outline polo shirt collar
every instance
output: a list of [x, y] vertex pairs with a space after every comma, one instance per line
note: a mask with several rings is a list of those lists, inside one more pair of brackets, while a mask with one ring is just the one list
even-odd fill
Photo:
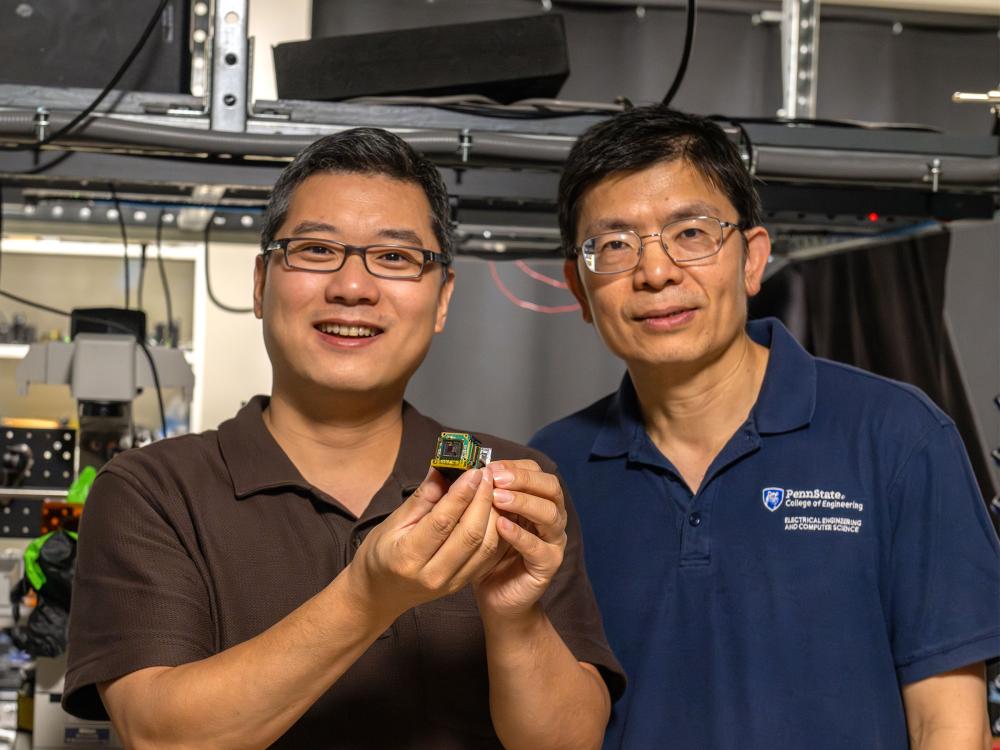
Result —
[[311, 487], [271, 435], [262, 418], [262, 413], [269, 403], [269, 396], [258, 395], [252, 398], [234, 417], [219, 425], [218, 434], [220, 449], [231, 479], [236, 497], [241, 499], [261, 491], [282, 487], [292, 487], [310, 491]]
[[591, 453], [596, 456], [610, 458], [628, 454], [640, 440], [644, 430], [638, 399], [630, 375], [626, 371], [618, 390], [611, 398], [603, 424], [595, 439]]
[[752, 340], [770, 349], [770, 355], [761, 390], [752, 413], [759, 434], [778, 434], [792, 431], [809, 425], [815, 412], [817, 379], [815, 358], [804, 349], [781, 322], [774, 317], [748, 322], [747, 331]]
[[[814, 358], [804, 350], [780, 321], [773, 317], [748, 322], [747, 333], [753, 341], [770, 349], [770, 354], [763, 383], [751, 416], [751, 422], [759, 434], [775, 434], [792, 431], [809, 424], [815, 411], [816, 393], [816, 368]], [[659, 464], [663, 458], [647, 456], [647, 441], [638, 399], [630, 375], [626, 372], [618, 391], [612, 395], [604, 420], [591, 449], [592, 456], [610, 458], [628, 454], [629, 458]]]
[[[278, 488], [295, 488], [315, 492], [272, 436], [263, 421], [262, 413], [269, 403], [269, 396], [258, 395], [252, 398], [233, 418], [222, 423], [217, 430], [221, 453], [230, 475], [236, 497], [241, 499], [262, 491]], [[413, 491], [426, 476], [436, 439], [441, 427], [436, 421], [423, 415], [408, 403], [403, 402], [403, 435], [399, 452], [389, 481], [396, 483], [405, 495]]]
[[444, 429], [440, 423], [433, 419], [424, 415], [409, 403], [404, 401], [403, 408], [403, 436], [392, 474], [402, 487], [404, 494], [408, 494], [417, 488], [427, 475], [434, 452], [438, 436]]

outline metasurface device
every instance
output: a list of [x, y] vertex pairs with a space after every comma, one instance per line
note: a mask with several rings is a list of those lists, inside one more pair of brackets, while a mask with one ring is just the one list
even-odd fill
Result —
[[470, 433], [442, 432], [438, 437], [434, 454], [430, 465], [452, 480], [465, 471], [486, 466], [491, 460], [492, 449], [483, 446], [477, 438]]

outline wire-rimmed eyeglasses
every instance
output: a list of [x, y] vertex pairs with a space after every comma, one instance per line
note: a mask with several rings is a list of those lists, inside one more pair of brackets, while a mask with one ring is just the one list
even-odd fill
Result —
[[640, 235], [633, 230], [620, 230], [602, 233], [585, 239], [576, 250], [581, 255], [588, 270], [596, 274], [613, 274], [634, 270], [639, 264], [646, 238], [657, 237], [666, 255], [677, 265], [684, 265], [707, 259], [719, 253], [728, 236], [726, 230], [738, 229], [740, 225], [709, 216], [695, 216], [667, 223], [658, 233]]
[[300, 237], [274, 239], [269, 243], [262, 254], [266, 256], [272, 252], [281, 251], [286, 268], [317, 273], [332, 273], [340, 270], [350, 255], [360, 255], [367, 272], [376, 277], [390, 279], [414, 279], [420, 277], [429, 263], [449, 264], [451, 260], [448, 255], [422, 248], [384, 244], [356, 246], [327, 239]]

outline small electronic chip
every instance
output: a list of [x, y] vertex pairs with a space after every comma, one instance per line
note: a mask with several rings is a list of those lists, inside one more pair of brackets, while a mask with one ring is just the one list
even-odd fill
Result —
[[435, 468], [450, 479], [455, 479], [466, 470], [485, 467], [490, 461], [492, 449], [484, 446], [472, 435], [468, 433], [442, 432], [438, 437], [434, 455], [431, 461], [431, 466]]

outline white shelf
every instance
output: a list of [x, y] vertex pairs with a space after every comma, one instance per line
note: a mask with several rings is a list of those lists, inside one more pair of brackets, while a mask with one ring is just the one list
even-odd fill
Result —
[[[24, 344], [0, 344], [0, 360], [6, 359], [15, 360], [23, 359], [26, 355], [30, 345]], [[184, 349], [184, 356], [186, 361], [193, 366], [195, 361], [193, 350], [188, 349]]]
[[[122, 243], [73, 241], [50, 238], [36, 238], [15, 237], [3, 239], [3, 253], [58, 256], [95, 257], [122, 258], [123, 253]], [[167, 260], [196, 261], [203, 253], [203, 246], [195, 244], [180, 245], [172, 244], [163, 247], [163, 259]], [[133, 259], [141, 259], [141, 243], [128, 243], [128, 258]], [[147, 245], [147, 258], [155, 262], [156, 254], [156, 246]]]
[[0, 359], [22, 359], [26, 356], [29, 346], [26, 344], [0, 344]]
[[36, 498], [41, 499], [63, 497], [68, 497], [68, 489], [52, 488], [43, 489], [37, 488], [0, 488], [0, 497], [19, 498]]

